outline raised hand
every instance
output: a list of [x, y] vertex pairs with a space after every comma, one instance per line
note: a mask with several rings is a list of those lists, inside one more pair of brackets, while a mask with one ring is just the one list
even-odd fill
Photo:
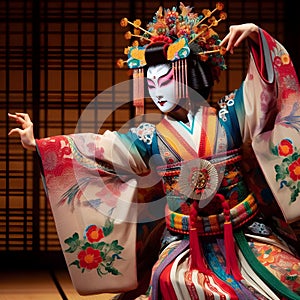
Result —
[[234, 50], [234, 48], [238, 47], [241, 43], [242, 41], [249, 37], [250, 38], [255, 42], [258, 43], [258, 33], [259, 31], [258, 26], [252, 23], [244, 23], [246, 24], [237, 25], [233, 25], [229, 27], [229, 32], [225, 37], [220, 44], [220, 46], [226, 47], [226, 50], [233, 54]]
[[21, 140], [22, 146], [26, 149], [34, 151], [36, 150], [36, 144], [33, 131], [33, 124], [28, 114], [24, 113], [18, 113], [12, 114], [8, 113], [9, 118], [15, 120], [17, 123], [21, 125], [21, 128], [13, 128], [8, 134], [8, 135], [17, 134], [20, 136]]

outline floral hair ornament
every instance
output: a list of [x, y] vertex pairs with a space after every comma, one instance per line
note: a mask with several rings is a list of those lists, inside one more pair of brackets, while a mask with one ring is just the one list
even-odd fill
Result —
[[[130, 69], [133, 69], [146, 66], [145, 53], [146, 48], [153, 43], [162, 42], [168, 44], [166, 59], [170, 62], [186, 58], [191, 51], [190, 47], [192, 43], [198, 45], [200, 59], [204, 61], [211, 61], [212, 64], [222, 70], [226, 68], [224, 60], [220, 59], [227, 51], [223, 47], [219, 47], [220, 41], [218, 34], [211, 28], [218, 26], [219, 22], [227, 18], [227, 14], [222, 11], [224, 4], [217, 1], [215, 9], [211, 10], [207, 9], [203, 9], [201, 15], [192, 12], [192, 8], [180, 2], [179, 8], [181, 12], [177, 12], [177, 8], [167, 9], [160, 7], [153, 18], [152, 22], [148, 23], [147, 30], [141, 27], [141, 21], [138, 19], [132, 22], [126, 18], [122, 18], [120, 25], [127, 28], [128, 24], [134, 26], [134, 32], [127, 31], [124, 36], [128, 40], [134, 39], [132, 46], [125, 48], [124, 52], [129, 58], [125, 61], [119, 58], [117, 65], [122, 68], [126, 62]], [[212, 15], [219, 11], [219, 19]], [[207, 20], [207, 24], [203, 23]]]
[[[210, 64], [215, 81], [219, 79], [220, 71], [226, 69], [225, 61], [223, 56], [226, 52], [226, 48], [218, 46], [221, 41], [218, 35], [212, 28], [217, 26], [219, 22], [227, 18], [227, 14], [223, 12], [224, 4], [221, 2], [217, 2], [215, 7], [212, 11], [208, 9], [203, 9], [201, 14], [192, 12], [193, 8], [180, 3], [178, 12], [176, 7], [169, 9], [164, 9], [160, 7], [154, 16], [151, 22], [147, 24], [146, 29], [141, 27], [141, 21], [138, 19], [133, 22], [124, 17], [119, 24], [123, 27], [130, 25], [134, 26], [133, 33], [130, 31], [125, 32], [125, 39], [133, 40], [132, 45], [124, 49], [124, 53], [128, 58], [127, 60], [119, 59], [116, 65], [121, 68], [126, 64], [129, 68], [134, 70], [133, 74], [134, 84], [136, 78], [140, 83], [143, 76], [143, 67], [149, 64], [146, 58], [146, 50], [157, 44], [163, 45], [163, 53], [165, 57], [165, 62], [171, 62], [174, 69], [179, 70], [174, 74], [180, 74], [180, 78], [174, 79], [187, 86], [187, 68], [185, 60], [191, 52], [199, 56], [200, 60]], [[143, 113], [143, 96], [141, 96], [143, 85], [142, 83], [142, 88], [133, 88], [138, 94], [134, 96], [134, 105], [139, 108], [139, 113]], [[186, 87], [178, 94], [183, 97], [186, 96]], [[219, 14], [218, 18], [212, 16], [218, 12]]]

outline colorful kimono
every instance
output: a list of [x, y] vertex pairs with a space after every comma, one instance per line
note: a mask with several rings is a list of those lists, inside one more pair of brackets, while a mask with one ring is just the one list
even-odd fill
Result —
[[300, 216], [300, 137], [300, 111], [299, 84], [289, 56], [283, 47], [261, 29], [259, 46], [250, 42], [251, 55], [248, 73], [240, 88], [220, 100], [218, 109], [204, 105], [194, 114], [189, 114], [189, 123], [182, 123], [166, 116], [158, 125], [143, 123], [124, 134], [108, 131], [103, 134], [77, 134], [36, 140], [43, 169], [43, 178], [54, 216], [63, 252], [75, 287], [82, 294], [109, 292], [124, 292], [119, 299], [134, 299], [139, 293], [146, 294], [140, 298], [159, 299], [300, 299], [300, 263], [296, 255], [298, 240], [290, 225], [296, 224]]

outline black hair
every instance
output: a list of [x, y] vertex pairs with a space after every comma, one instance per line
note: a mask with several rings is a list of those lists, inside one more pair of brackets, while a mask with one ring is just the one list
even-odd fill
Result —
[[202, 96], [206, 99], [208, 99], [211, 89], [214, 83], [212, 72], [210, 67], [207, 63], [200, 60], [199, 57], [191, 53], [187, 59], [188, 86], [196, 91]]
[[154, 42], [156, 43], [152, 43], [147, 46], [145, 52], [145, 59], [147, 63], [147, 66], [154, 66], [156, 65], [170, 63], [167, 59], [167, 50], [169, 45], [164, 42]]
[[[197, 53], [201, 52], [197, 47], [193, 42], [190, 46], [191, 52], [187, 58], [187, 68], [188, 86], [194, 90], [207, 100], [214, 82], [212, 71], [210, 65], [206, 62], [201, 61]], [[167, 60], [167, 50], [169, 45], [164, 42], [156, 42], [150, 44], [146, 47], [145, 54], [145, 59], [148, 66], [152, 66], [160, 64], [170, 64], [170, 61]]]

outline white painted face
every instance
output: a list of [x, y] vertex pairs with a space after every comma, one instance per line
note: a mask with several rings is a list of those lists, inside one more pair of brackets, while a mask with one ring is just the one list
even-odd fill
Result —
[[176, 97], [175, 92], [175, 88], [174, 71], [171, 65], [165, 64], [161, 64], [156, 66], [149, 66], [147, 73], [147, 80], [149, 93], [154, 102], [161, 111], [165, 113], [172, 111], [177, 105], [179, 101]]

